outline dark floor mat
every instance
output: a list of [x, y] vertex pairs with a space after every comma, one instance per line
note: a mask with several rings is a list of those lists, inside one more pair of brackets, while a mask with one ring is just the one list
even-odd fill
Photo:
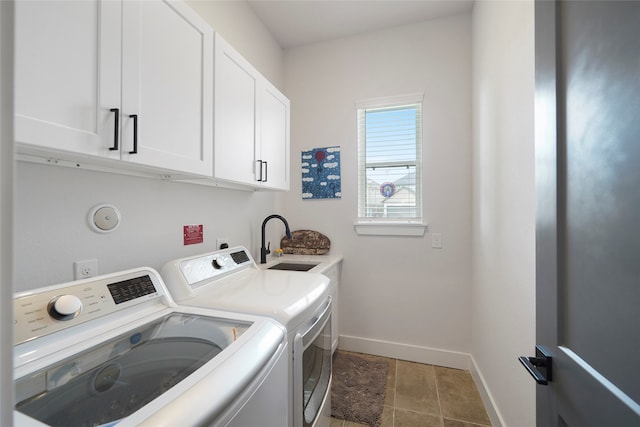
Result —
[[333, 362], [333, 377], [331, 391], [332, 417], [369, 425], [373, 427], [379, 427], [381, 422], [388, 365], [387, 361], [371, 361], [353, 354], [338, 351]]

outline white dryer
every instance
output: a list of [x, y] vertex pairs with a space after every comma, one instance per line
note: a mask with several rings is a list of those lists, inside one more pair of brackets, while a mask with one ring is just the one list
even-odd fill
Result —
[[246, 248], [240, 246], [232, 248], [171, 261], [162, 268], [161, 273], [173, 297], [182, 305], [217, 309], [271, 317], [281, 323], [287, 329], [290, 363], [288, 379], [289, 383], [288, 401], [292, 403], [288, 426], [298, 427], [315, 426], [330, 426], [331, 340], [331, 319], [332, 305], [329, 293], [329, 279], [322, 274], [294, 271], [266, 270], [259, 269]]

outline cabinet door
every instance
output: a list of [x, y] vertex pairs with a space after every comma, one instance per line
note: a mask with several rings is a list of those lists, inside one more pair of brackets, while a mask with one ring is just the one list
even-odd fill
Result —
[[260, 150], [258, 159], [264, 163], [263, 186], [274, 189], [289, 190], [290, 184], [289, 170], [290, 158], [289, 126], [290, 110], [289, 100], [268, 82], [263, 82], [263, 89], [260, 93], [259, 106], [259, 146]]
[[120, 84], [121, 6], [120, 2], [83, 1], [16, 1], [15, 135], [19, 151], [25, 152], [38, 147], [85, 154], [105, 156], [114, 140], [115, 113], [109, 111], [120, 106]]
[[[182, 2], [152, 1], [126, 1], [123, 5], [123, 31], [122, 138], [123, 143], [121, 159], [135, 163], [208, 176], [212, 175], [213, 115], [213, 30], [191, 9]], [[133, 115], [137, 115], [137, 150], [134, 154], [135, 121]]]
[[257, 73], [250, 64], [235, 51], [229, 44], [216, 34], [215, 49], [215, 103], [214, 178], [255, 185], [257, 183], [255, 171], [259, 169], [255, 164], [256, 109]]

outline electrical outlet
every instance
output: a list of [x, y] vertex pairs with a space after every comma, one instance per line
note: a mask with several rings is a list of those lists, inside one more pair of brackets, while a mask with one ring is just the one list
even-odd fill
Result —
[[432, 233], [432, 248], [441, 249], [442, 249], [443, 245], [442, 238], [442, 234], [440, 233]]
[[74, 267], [74, 280], [84, 279], [93, 277], [97, 275], [97, 270], [98, 264], [97, 259], [89, 259], [91, 260], [77, 261], [73, 263]]
[[216, 239], [216, 248], [217, 250], [221, 249], [225, 249], [229, 247], [229, 239], [227, 238], [220, 237]]

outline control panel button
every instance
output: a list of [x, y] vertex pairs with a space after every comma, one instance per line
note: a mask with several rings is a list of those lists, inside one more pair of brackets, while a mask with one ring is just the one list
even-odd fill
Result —
[[82, 306], [81, 300], [76, 295], [62, 295], [51, 300], [48, 306], [48, 311], [51, 316], [52, 317], [58, 320], [70, 320], [76, 317], [80, 313]]
[[215, 270], [220, 270], [229, 269], [227, 268], [233, 267], [233, 261], [225, 254], [219, 254], [213, 258], [211, 263]]

